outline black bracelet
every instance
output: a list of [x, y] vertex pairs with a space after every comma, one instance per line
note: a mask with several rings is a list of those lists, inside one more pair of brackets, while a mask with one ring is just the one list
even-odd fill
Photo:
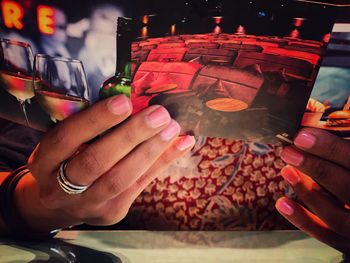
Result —
[[6, 225], [10, 231], [10, 236], [17, 239], [26, 240], [45, 240], [53, 237], [57, 234], [58, 230], [56, 230], [49, 232], [40, 232], [32, 230], [25, 221], [20, 214], [17, 207], [15, 200], [15, 193], [16, 187], [19, 182], [25, 175], [29, 173], [29, 170], [25, 166], [18, 169], [9, 175], [7, 177], [3, 182], [0, 187], [0, 215]]

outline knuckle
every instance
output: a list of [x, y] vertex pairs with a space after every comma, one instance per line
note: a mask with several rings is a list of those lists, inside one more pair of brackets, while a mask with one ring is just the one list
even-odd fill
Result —
[[340, 141], [336, 139], [337, 140], [333, 140], [328, 146], [326, 151], [326, 155], [329, 156], [339, 156], [337, 155], [342, 154], [342, 151], [343, 147], [340, 145], [339, 144]]
[[80, 166], [82, 170], [83, 171], [89, 174], [97, 174], [104, 169], [104, 166], [98, 157], [98, 154], [94, 148], [90, 147], [91, 148], [87, 148], [84, 153], [81, 160], [79, 162]]
[[69, 145], [70, 140], [71, 136], [69, 134], [65, 129], [61, 128], [63, 126], [56, 126], [48, 136], [48, 137], [45, 137], [44, 142], [48, 141], [47, 140], [47, 138], [49, 138], [49, 144], [58, 145]]
[[145, 174], [140, 177], [135, 181], [135, 185], [136, 189], [139, 188], [144, 188], [148, 178], [151, 176], [151, 175], [147, 173]]
[[149, 162], [149, 161], [154, 159], [154, 157], [159, 155], [160, 151], [160, 146], [161, 145], [152, 143], [153, 144], [149, 144], [146, 148], [145, 146], [142, 152], [141, 151], [142, 158], [145, 162]]
[[120, 221], [118, 218], [119, 217], [117, 213], [112, 209], [105, 210], [101, 211], [99, 217], [98, 215], [98, 220], [100, 225], [112, 225]]
[[115, 220], [115, 214], [110, 211], [107, 211], [107, 212], [103, 214], [100, 218], [101, 223], [104, 225], [111, 225], [115, 223], [116, 223]]
[[143, 147], [145, 148], [141, 151], [140, 152], [140, 157], [142, 161], [143, 159], [145, 163], [146, 162], [154, 155], [154, 147], [150, 146], [148, 147]]
[[160, 157], [159, 159], [162, 164], [166, 166], [167, 165], [171, 164], [175, 159], [173, 155], [167, 153], [163, 153]]
[[113, 175], [114, 176], [108, 175], [105, 176], [110, 176], [110, 178], [107, 182], [106, 185], [107, 189], [106, 190], [109, 195], [114, 195], [119, 193], [124, 189], [127, 187], [125, 180], [120, 176], [117, 175], [119, 174], [118, 172]]
[[107, 125], [103, 120], [105, 120], [100, 112], [101, 111], [94, 111], [96, 110], [89, 112], [87, 119], [87, 127], [95, 128], [95, 130], [99, 131], [99, 132], [104, 130], [105, 129]]
[[306, 163], [306, 166], [309, 167], [309, 168], [311, 172], [314, 177], [320, 180], [322, 180], [326, 179], [329, 175], [329, 169], [328, 167], [323, 161], [312, 158], [309, 158]]
[[137, 142], [137, 136], [135, 131], [138, 130], [131, 127], [128, 128], [126, 128], [125, 131], [124, 138], [127, 144], [132, 145], [136, 144]]
[[119, 222], [120, 221], [126, 217], [129, 212], [129, 208], [125, 209], [123, 209], [119, 212], [117, 217], [115, 219], [115, 223]]
[[77, 206], [75, 209], [74, 213], [74, 217], [78, 220], [84, 222], [86, 218], [87, 218], [90, 213], [91, 215], [91, 211], [88, 211], [85, 206]]
[[315, 197], [320, 194], [320, 189], [316, 183], [309, 183], [309, 185], [308, 186], [300, 185], [299, 187], [295, 187], [295, 191], [299, 199], [302, 199], [300, 200], [311, 202], [316, 199]]
[[116, 212], [111, 209], [110, 212], [109, 212], [105, 215], [104, 219], [103, 219], [106, 225], [110, 225], [115, 224], [119, 222], [123, 219], [125, 218], [128, 213], [128, 209], [123, 209], [119, 210]]
[[45, 207], [49, 209], [55, 209], [59, 208], [61, 204], [59, 199], [58, 199], [56, 194], [55, 191], [49, 190], [45, 191], [41, 190], [39, 194], [39, 200], [41, 204]]

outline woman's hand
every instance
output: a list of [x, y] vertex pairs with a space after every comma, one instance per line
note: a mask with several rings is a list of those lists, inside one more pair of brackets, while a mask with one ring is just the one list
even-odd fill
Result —
[[[23, 179], [17, 187], [17, 200], [18, 206], [23, 216], [34, 229], [41, 230], [48, 230], [83, 223], [95, 225], [108, 225], [116, 223], [125, 217], [133, 201], [152, 180], [173, 161], [187, 152], [194, 144], [194, 137], [186, 136], [179, 138], [180, 128], [176, 122], [170, 118], [169, 114], [162, 106], [153, 106], [127, 119], [133, 110], [130, 101], [125, 96], [121, 95], [100, 102], [82, 112], [71, 117], [59, 124], [46, 134], [30, 157], [28, 164], [31, 174]], [[76, 195], [69, 195], [61, 189], [56, 178], [60, 164], [67, 159], [66, 175], [72, 183], [79, 185], [90, 185], [87, 191]]]
[[311, 129], [307, 128], [300, 131], [294, 141], [295, 146], [286, 147], [282, 153], [281, 157], [288, 165], [282, 171], [282, 175], [293, 187], [300, 203], [295, 202], [285, 197], [278, 200], [276, 206], [279, 212], [294, 225], [308, 234], [333, 247], [343, 252], [350, 253], [350, 211], [346, 205], [350, 203], [350, 141], [345, 140], [318, 129]]

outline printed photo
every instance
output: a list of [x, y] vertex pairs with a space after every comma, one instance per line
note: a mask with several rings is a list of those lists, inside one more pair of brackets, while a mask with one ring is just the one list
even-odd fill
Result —
[[[124, 0], [78, 0], [73, 2], [56, 0], [48, 1], [35, 0], [31, 1], [20, 0], [12, 1], [0, 0], [0, 36], [1, 40], [0, 55], [0, 118], [10, 120], [40, 130], [46, 130], [54, 124], [94, 103], [100, 99], [100, 90], [103, 83], [116, 74], [117, 45], [130, 59], [130, 44], [117, 43], [117, 36], [118, 19], [127, 16], [131, 17], [130, 1]], [[37, 58], [34, 64], [34, 58], [38, 54], [42, 54]], [[124, 27], [123, 21], [119, 26]], [[119, 37], [123, 39], [122, 32]]]
[[336, 7], [307, 3], [300, 1], [265, 1], [261, 2], [240, 0], [236, 1], [168, 1], [155, 0], [147, 2], [147, 9], [141, 1], [137, 6], [133, 31], [137, 33], [132, 44], [131, 75], [133, 79], [132, 88], [132, 100], [136, 111], [153, 104], [164, 105], [181, 125], [184, 133], [208, 136], [250, 140], [262, 142], [274, 142], [279, 138], [288, 141], [292, 138], [299, 126], [330, 38], [336, 15]]
[[332, 132], [344, 138], [350, 138], [350, 50], [350, 21], [344, 21], [341, 23], [336, 23], [334, 27], [330, 42], [328, 48], [326, 56], [323, 61], [313, 90], [302, 121], [302, 126], [314, 127], [324, 129]]

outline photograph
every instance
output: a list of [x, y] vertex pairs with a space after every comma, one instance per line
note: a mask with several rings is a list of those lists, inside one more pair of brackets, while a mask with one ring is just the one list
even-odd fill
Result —
[[184, 133], [207, 136], [249, 140], [261, 142], [272, 142], [280, 139], [290, 141], [298, 128], [326, 50], [336, 15], [335, 7], [312, 4], [296, 1], [287, 1], [283, 4], [271, 1], [257, 4], [247, 1], [211, 1], [204, 7], [197, 1], [179, 1], [167, 2], [154, 0], [147, 4], [147, 9], [140, 3], [134, 14], [134, 30], [137, 34], [132, 44], [131, 66], [132, 84], [132, 98], [135, 112], [149, 105], [158, 104], [165, 106], [181, 125]]
[[347, 263], [350, 259], [350, 0], [0, 0], [0, 263], [32, 262], [109, 263], [226, 263], [230, 262]]
[[302, 126], [320, 128], [331, 132], [344, 138], [350, 138], [350, 88], [349, 84], [350, 80], [350, 17], [343, 14], [344, 18], [335, 24], [328, 47], [326, 55], [324, 58], [309, 101], [304, 115], [302, 121]]
[[130, 42], [125, 35], [128, 22], [127, 17], [131, 17], [130, 1], [122, 0], [115, 1], [111, 0], [98, 1], [92, 0], [77, 0], [73, 6], [69, 1], [47, 1], [35, 0], [31, 1], [21, 0], [15, 1], [0, 0], [2, 15], [0, 21], [0, 36], [1, 40], [0, 53], [0, 117], [38, 130], [45, 131], [60, 121], [73, 114], [104, 98], [103, 84], [117, 74], [117, 47], [119, 43], [122, 56], [118, 56], [120, 61], [130, 60]]

